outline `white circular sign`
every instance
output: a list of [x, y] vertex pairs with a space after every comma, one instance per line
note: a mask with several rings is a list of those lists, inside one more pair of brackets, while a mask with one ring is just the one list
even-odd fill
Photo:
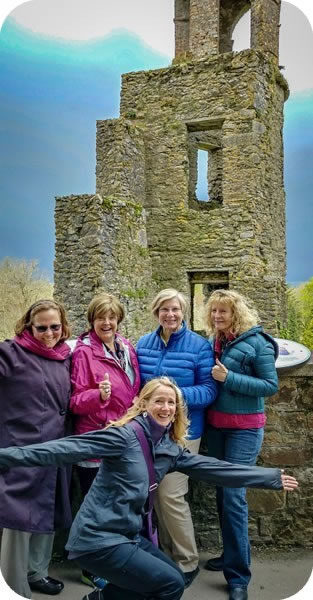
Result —
[[311, 351], [305, 346], [299, 343], [289, 340], [278, 338], [274, 338], [277, 343], [279, 347], [279, 355], [276, 361], [275, 365], [277, 369], [288, 368], [299, 366], [305, 363], [310, 359], [311, 355]]

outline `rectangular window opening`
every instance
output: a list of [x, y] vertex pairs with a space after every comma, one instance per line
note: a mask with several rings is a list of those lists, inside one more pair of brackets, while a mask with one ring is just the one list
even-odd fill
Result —
[[217, 289], [229, 289], [229, 275], [228, 271], [215, 271], [207, 272], [199, 271], [197, 272], [188, 273], [190, 288], [190, 296], [191, 302], [190, 313], [190, 323], [191, 329], [202, 336], [207, 337], [206, 328], [206, 304], [212, 292]]

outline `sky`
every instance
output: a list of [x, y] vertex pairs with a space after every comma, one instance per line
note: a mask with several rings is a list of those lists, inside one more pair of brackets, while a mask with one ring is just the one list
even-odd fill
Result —
[[[113, 3], [105, 0], [31, 0], [15, 7], [10, 15], [3, 13], [4, 22], [0, 37], [0, 76], [4, 84], [0, 99], [0, 162], [0, 257], [38, 258], [40, 266], [49, 278], [53, 278], [54, 232], [53, 212], [55, 196], [95, 192], [95, 125], [97, 119], [113, 118], [119, 115], [120, 74], [124, 72], [169, 65], [174, 52], [173, 0], [117, 0]], [[291, 97], [285, 105], [285, 185], [287, 193], [287, 280], [291, 283], [305, 281], [313, 275], [309, 224], [313, 219], [313, 205], [310, 201], [313, 178], [310, 167], [313, 156], [313, 81], [312, 59], [313, 35], [308, 19], [292, 4], [283, 2], [281, 22], [280, 60], [291, 89]], [[235, 49], [249, 46], [247, 19], [241, 19], [235, 37]]]
[[[53, 220], [54, 196], [81, 193], [93, 193], [95, 183], [95, 120], [117, 117], [120, 73], [145, 68], [155, 68], [168, 65], [174, 53], [173, 0], [33, 0], [22, 3], [15, 0], [0, 0], [0, 25], [5, 21], [0, 37], [0, 72], [2, 84], [2, 97], [0, 107], [0, 133], [2, 137], [0, 207], [0, 259], [7, 255], [22, 258], [38, 258], [41, 267], [51, 278], [54, 246], [54, 227]], [[313, 74], [312, 63], [313, 34], [308, 22], [299, 9], [313, 22], [313, 0], [295, 0], [291, 3], [283, 3], [282, 25], [280, 60], [291, 88], [291, 97], [285, 105], [285, 181], [287, 193], [289, 282], [305, 280], [313, 275], [312, 246], [312, 204], [310, 197], [313, 186], [312, 174], [313, 142]], [[312, 597], [313, 577], [293, 600], [303, 600]], [[19, 598], [1, 581], [3, 588], [1, 597], [10, 600]], [[241, 22], [243, 28], [238, 38], [244, 38], [245, 25]]]

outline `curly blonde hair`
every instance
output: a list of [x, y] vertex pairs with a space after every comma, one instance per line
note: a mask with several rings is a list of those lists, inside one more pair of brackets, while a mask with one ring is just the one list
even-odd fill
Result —
[[231, 334], [239, 335], [259, 323], [259, 317], [257, 311], [253, 305], [252, 301], [235, 291], [231, 290], [217, 289], [210, 296], [206, 306], [206, 324], [209, 335], [216, 333], [214, 323], [212, 317], [212, 309], [213, 305], [220, 304], [230, 307], [232, 314]]
[[117, 427], [123, 426], [133, 419], [146, 411], [147, 405], [153, 394], [160, 386], [168, 387], [174, 390], [176, 397], [176, 408], [175, 419], [172, 427], [170, 431], [170, 435], [173, 440], [181, 446], [185, 446], [186, 439], [189, 422], [187, 416], [187, 412], [183, 397], [181, 392], [177, 385], [169, 378], [165, 376], [162, 376], [151, 380], [145, 384], [140, 393], [134, 400], [133, 404], [122, 418], [107, 425], [105, 429], [112, 426]]

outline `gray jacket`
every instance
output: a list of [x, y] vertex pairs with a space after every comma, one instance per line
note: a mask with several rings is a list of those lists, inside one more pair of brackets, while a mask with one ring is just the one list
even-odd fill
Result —
[[[128, 424], [122, 427], [112, 427], [106, 430], [90, 432], [79, 436], [72, 436], [54, 441], [23, 447], [14, 447], [0, 450], [0, 467], [10, 467], [21, 465], [62, 465], [96, 457], [103, 459], [98, 473], [73, 523], [66, 548], [72, 552], [85, 553], [94, 552], [104, 547], [136, 540], [142, 526], [142, 518], [148, 493], [149, 480], [145, 460], [134, 429]], [[150, 444], [155, 460], [156, 479], [159, 483], [168, 472], [179, 471], [193, 478], [210, 484], [231, 487], [250, 487], [276, 489], [282, 489], [280, 469], [231, 464], [213, 458], [192, 454], [175, 443], [166, 431], [155, 447], [152, 441], [149, 422], [145, 417], [141, 416], [136, 418], [143, 427]]]

